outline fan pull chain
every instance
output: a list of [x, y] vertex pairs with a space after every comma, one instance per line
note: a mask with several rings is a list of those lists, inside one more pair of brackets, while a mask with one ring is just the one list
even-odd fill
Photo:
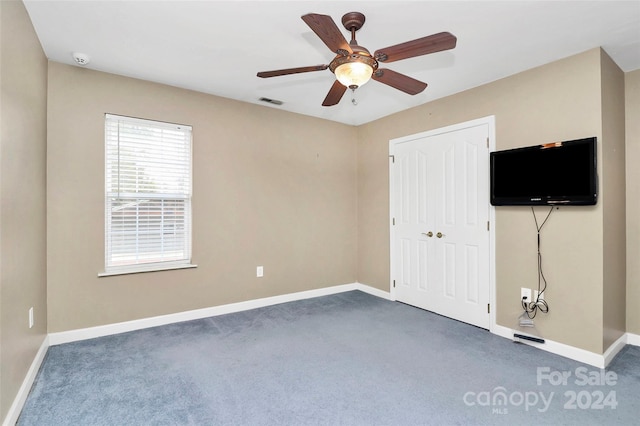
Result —
[[358, 105], [358, 103], [355, 97], [355, 88], [352, 88], [352, 97], [351, 101], [354, 107]]

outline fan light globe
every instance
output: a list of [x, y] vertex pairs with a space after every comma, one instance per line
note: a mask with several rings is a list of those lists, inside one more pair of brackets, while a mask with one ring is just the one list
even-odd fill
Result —
[[349, 88], [360, 87], [370, 80], [373, 73], [373, 68], [368, 64], [360, 62], [349, 62], [338, 66], [334, 71], [337, 79], [340, 83]]

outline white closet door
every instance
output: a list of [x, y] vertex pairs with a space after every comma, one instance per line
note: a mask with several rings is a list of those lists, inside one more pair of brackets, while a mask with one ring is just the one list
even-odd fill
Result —
[[394, 144], [392, 203], [395, 222], [392, 244], [392, 269], [396, 283], [395, 292], [397, 300], [484, 328], [489, 328], [490, 319], [488, 308], [490, 298], [489, 241], [488, 221], [489, 217], [488, 126], [484, 124], [459, 130], [406, 140]]

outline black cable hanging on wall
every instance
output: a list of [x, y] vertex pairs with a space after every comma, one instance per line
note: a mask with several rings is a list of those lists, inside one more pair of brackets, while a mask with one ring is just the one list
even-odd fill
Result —
[[538, 274], [538, 293], [536, 298], [530, 302], [526, 302], [524, 299], [521, 301], [524, 311], [530, 319], [534, 319], [538, 311], [546, 314], [549, 310], [548, 304], [541, 296], [547, 288], [547, 282], [543, 272], [542, 266], [541, 243], [540, 233], [544, 225], [545, 225], [553, 211], [554, 207], [552, 206], [542, 224], [538, 226], [538, 222], [533, 205], [531, 208], [537, 232], [537, 252]]

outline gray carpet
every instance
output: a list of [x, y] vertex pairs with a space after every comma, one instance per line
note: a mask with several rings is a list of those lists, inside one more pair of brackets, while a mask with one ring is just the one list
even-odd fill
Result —
[[[626, 346], [613, 362], [607, 372], [490, 334], [486, 331], [408, 306], [355, 291], [51, 347], [47, 354], [18, 422], [21, 425], [362, 425], [547, 424], [638, 424], [640, 412], [640, 347]], [[570, 375], [565, 384], [552, 382], [564, 372]], [[537, 373], [539, 367], [547, 374], [543, 377]]]

